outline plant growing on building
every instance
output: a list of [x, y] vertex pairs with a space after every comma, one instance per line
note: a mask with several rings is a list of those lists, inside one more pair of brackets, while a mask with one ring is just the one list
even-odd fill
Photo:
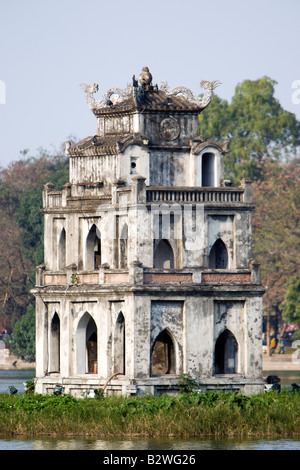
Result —
[[192, 393], [199, 388], [199, 385], [196, 380], [192, 379], [188, 374], [181, 374], [179, 377], [178, 385], [179, 387], [180, 393]]
[[78, 273], [73, 273], [71, 277], [71, 283], [74, 284], [79, 284], [80, 280], [78, 275], [76, 274]]

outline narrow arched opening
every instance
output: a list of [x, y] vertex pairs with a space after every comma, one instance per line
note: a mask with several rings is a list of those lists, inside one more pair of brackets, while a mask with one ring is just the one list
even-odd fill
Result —
[[227, 269], [228, 267], [228, 252], [226, 246], [223, 241], [219, 238], [214, 244], [211, 249], [209, 257], [209, 268], [214, 269]]
[[119, 373], [125, 375], [125, 319], [123, 313], [119, 312], [115, 327], [114, 334], [114, 373]]
[[76, 333], [76, 355], [77, 373], [81, 374], [90, 373], [97, 373], [98, 367], [98, 351], [97, 328], [96, 324], [94, 320], [88, 312], [86, 312], [79, 321]]
[[95, 224], [91, 228], [87, 237], [86, 244], [86, 270], [94, 270], [98, 268], [101, 263], [101, 237], [100, 233]]
[[60, 235], [58, 247], [58, 269], [61, 270], [65, 268], [66, 264], [66, 233], [64, 228], [63, 228]]
[[154, 266], [155, 268], [166, 269], [173, 269], [174, 267], [174, 255], [173, 250], [170, 244], [167, 240], [163, 239], [161, 240], [160, 240], [155, 249], [154, 258]]
[[205, 187], [212, 187], [214, 186], [215, 174], [214, 168], [215, 162], [215, 156], [213, 153], [207, 152], [202, 155], [202, 186]]
[[157, 337], [155, 341], [152, 349], [151, 358], [151, 376], [163, 375], [168, 374], [175, 374], [175, 353], [173, 341], [169, 333], [164, 329]]
[[128, 227], [126, 223], [125, 223], [122, 229], [119, 243], [120, 255], [120, 267], [121, 269], [125, 269], [127, 268], [128, 258], [128, 253], [127, 255], [128, 249]]
[[50, 332], [49, 363], [49, 372], [60, 372], [60, 320], [58, 314], [55, 312], [52, 319], [50, 328]]
[[215, 361], [214, 366], [215, 374], [230, 374], [237, 373], [237, 367], [238, 345], [236, 339], [232, 333], [227, 329], [221, 333], [216, 342], [215, 349]]

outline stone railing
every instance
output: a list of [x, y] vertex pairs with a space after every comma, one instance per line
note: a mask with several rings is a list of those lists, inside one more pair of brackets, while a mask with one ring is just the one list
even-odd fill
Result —
[[71, 185], [70, 183], [65, 184], [62, 191], [55, 191], [52, 183], [48, 183], [44, 186], [43, 197], [43, 209], [55, 209], [65, 207], [68, 205], [77, 207], [78, 201], [91, 203], [89, 201], [95, 202], [95, 204], [99, 203], [101, 197], [101, 203], [111, 203], [111, 196], [103, 193], [103, 184], [99, 182], [97, 183], [84, 183], [75, 185]]
[[56, 191], [54, 190], [54, 186], [52, 183], [48, 183], [44, 186], [43, 197], [43, 207], [46, 208], [50, 208], [48, 207], [54, 208], [61, 207], [62, 205], [62, 200], [63, 192], [61, 191]]
[[92, 200], [96, 203], [105, 203], [120, 204], [124, 206], [137, 203], [141, 204], [152, 203], [196, 203], [219, 204], [239, 204], [252, 203], [252, 191], [251, 182], [244, 179], [239, 187], [198, 187], [175, 187], [153, 186], [147, 187], [145, 183], [146, 178], [141, 176], [137, 176], [132, 179], [132, 185], [125, 187], [118, 184], [113, 185], [111, 194], [104, 193], [101, 182], [72, 185], [67, 183], [62, 191], [55, 191], [53, 184], [47, 183], [44, 188], [43, 195], [43, 209], [64, 207], [70, 204], [73, 205], [78, 205], [78, 199], [83, 201]]
[[202, 202], [213, 203], [240, 203], [244, 202], [244, 189], [242, 188], [185, 188], [180, 189], [180, 188], [175, 189], [171, 188], [155, 187], [148, 187], [146, 191], [146, 199], [147, 203], [152, 202], [169, 202], [179, 203], [196, 202], [204, 203]]

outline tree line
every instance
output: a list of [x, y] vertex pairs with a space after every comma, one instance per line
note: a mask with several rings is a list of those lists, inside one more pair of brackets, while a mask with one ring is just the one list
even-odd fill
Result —
[[[276, 82], [268, 77], [252, 81], [248, 79], [237, 85], [231, 103], [216, 95], [206, 110], [199, 115], [199, 132], [203, 138], [215, 140], [220, 143], [229, 142], [230, 151], [224, 157], [225, 175], [235, 186], [243, 177], [253, 182], [255, 208], [253, 220], [253, 252], [255, 261], [260, 263], [263, 284], [266, 288], [263, 305], [265, 315], [273, 315], [290, 323], [300, 324], [300, 287], [299, 262], [300, 160], [299, 156], [300, 142], [300, 123], [293, 114], [283, 109], [275, 95]], [[34, 299], [30, 293], [35, 281], [35, 267], [43, 263], [43, 235], [42, 192], [44, 184], [51, 181], [58, 191], [69, 179], [68, 159], [60, 152], [50, 153], [40, 148], [36, 156], [30, 156], [28, 151], [21, 152], [21, 157], [6, 168], [0, 168], [0, 250], [0, 330], [13, 330], [12, 351], [26, 360], [34, 360]]]
[[19, 159], [13, 162], [6, 168], [0, 168], [0, 250], [1, 254], [0, 261], [0, 334], [4, 331], [13, 332], [11, 344], [11, 349], [17, 356], [33, 362], [35, 358], [35, 318], [34, 299], [30, 292], [35, 284], [35, 267], [43, 263], [43, 233], [42, 194], [44, 184], [50, 181], [54, 183], [55, 189], [59, 190], [69, 180], [68, 160], [61, 151], [52, 154], [40, 148], [36, 156], [30, 156], [28, 151], [22, 151]]

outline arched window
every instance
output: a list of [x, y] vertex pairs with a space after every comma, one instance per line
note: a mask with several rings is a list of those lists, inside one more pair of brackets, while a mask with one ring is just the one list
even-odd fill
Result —
[[154, 266], [155, 268], [166, 269], [173, 269], [174, 267], [174, 255], [173, 250], [169, 242], [168, 241], [163, 239], [159, 241], [158, 245], [156, 247], [154, 255]]
[[125, 374], [125, 320], [122, 312], [119, 312], [115, 327], [114, 336], [114, 372], [116, 373]]
[[60, 372], [60, 320], [56, 311], [51, 322], [50, 330], [49, 361], [49, 372]]
[[151, 358], [151, 376], [170, 374], [175, 374], [175, 362], [174, 345], [171, 337], [169, 333], [164, 329], [157, 337], [155, 341], [152, 349]]
[[221, 333], [216, 342], [215, 349], [215, 374], [231, 374], [237, 372], [237, 361], [238, 345], [236, 340], [234, 336], [230, 331], [226, 329]]
[[97, 269], [101, 263], [101, 242], [100, 233], [95, 224], [91, 228], [87, 237], [86, 246], [86, 270], [92, 270]]
[[228, 254], [227, 249], [223, 241], [219, 238], [214, 244], [211, 249], [209, 257], [209, 268], [214, 269], [227, 269], [228, 265]]
[[97, 327], [95, 322], [89, 313], [85, 311], [85, 313], [79, 321], [76, 333], [76, 355], [77, 373], [81, 374], [90, 373], [97, 373], [98, 360], [97, 347]]
[[202, 186], [205, 187], [213, 187], [214, 185], [214, 176], [215, 172], [214, 169], [215, 159], [215, 155], [212, 153], [207, 152], [202, 155]]
[[61, 270], [65, 268], [66, 264], [66, 233], [64, 227], [61, 232], [58, 247], [58, 269]]

